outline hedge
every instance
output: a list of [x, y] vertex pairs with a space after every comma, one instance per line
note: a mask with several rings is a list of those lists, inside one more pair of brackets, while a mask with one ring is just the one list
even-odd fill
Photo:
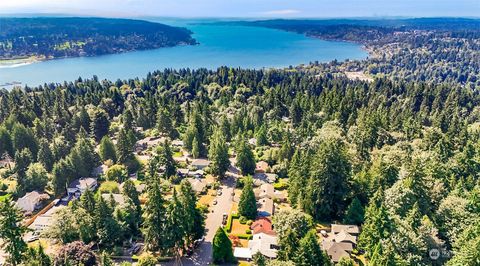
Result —
[[239, 239], [250, 240], [254, 237], [253, 236], [252, 234], [231, 234], [231, 236], [235, 236], [239, 238]]
[[227, 219], [227, 223], [226, 224], [225, 229], [227, 233], [230, 233], [232, 229], [233, 218], [234, 214], [230, 214]]

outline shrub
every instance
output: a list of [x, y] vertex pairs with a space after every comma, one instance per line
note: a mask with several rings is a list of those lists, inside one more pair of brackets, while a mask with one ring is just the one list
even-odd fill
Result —
[[101, 184], [99, 188], [100, 193], [119, 193], [119, 185], [117, 182], [113, 181], [106, 181]]
[[275, 190], [284, 190], [288, 188], [288, 184], [284, 182], [278, 182], [280, 183], [276, 183], [273, 185]]
[[239, 220], [240, 223], [242, 224], [246, 224], [248, 220], [246, 217], [242, 216], [241, 216]]
[[69, 262], [75, 265], [79, 265], [90, 266], [97, 265], [96, 255], [90, 249], [87, 245], [80, 241], [75, 241], [64, 246], [60, 248], [55, 258], [55, 264], [60, 266], [67, 265], [65, 262]]
[[106, 180], [111, 181], [122, 182], [126, 180], [128, 176], [127, 170], [125, 166], [117, 164], [110, 167], [107, 171], [105, 175], [106, 175]]
[[142, 255], [141, 255], [138, 261], [138, 266], [155, 266], [157, 263], [157, 261], [153, 255], [146, 253]]
[[249, 226], [250, 226], [254, 223], [253, 222], [252, 220], [248, 220], [246, 224]]
[[251, 234], [252, 232], [250, 228], [246, 229], [246, 234]]

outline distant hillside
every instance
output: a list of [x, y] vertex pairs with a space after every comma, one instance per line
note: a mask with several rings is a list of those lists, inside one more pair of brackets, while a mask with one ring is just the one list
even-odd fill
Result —
[[130, 51], [151, 49], [197, 43], [191, 36], [191, 32], [185, 28], [173, 27], [161, 24], [138, 20], [95, 18], [63, 18], [41, 17], [39, 18], [0, 18], [0, 59], [12, 59], [28, 57], [47, 58], [90, 56], [125, 52]]

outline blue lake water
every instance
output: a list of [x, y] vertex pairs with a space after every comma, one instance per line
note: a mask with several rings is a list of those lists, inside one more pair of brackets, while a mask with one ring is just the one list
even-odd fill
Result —
[[249, 68], [256, 68], [287, 67], [291, 65], [305, 64], [314, 61], [327, 62], [332, 60], [359, 59], [365, 58], [367, 54], [360, 45], [344, 42], [323, 41], [299, 34], [264, 28], [228, 25], [208, 24], [192, 24], [194, 21], [159, 21], [172, 25], [185, 26], [191, 30], [199, 44], [194, 46], [182, 46], [93, 57], [71, 58], [53, 60], [15, 67], [5, 68], [0, 68], [0, 84], [15, 82], [20, 82], [24, 85], [34, 86], [45, 83], [54, 82], [72, 81], [79, 77], [89, 78], [96, 74], [100, 79], [125, 79], [138, 77], [143, 78], [149, 72], [156, 70], [168, 68], [207, 68], [212, 69], [222, 66]]

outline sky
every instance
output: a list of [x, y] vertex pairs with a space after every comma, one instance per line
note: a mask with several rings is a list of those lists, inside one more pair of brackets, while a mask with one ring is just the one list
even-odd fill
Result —
[[182, 17], [275, 17], [283, 18], [304, 17], [324, 18], [339, 17], [377, 17], [394, 16], [417, 17], [437, 17], [441, 16], [456, 17], [480, 17], [480, 0], [0, 0], [0, 14], [44, 13], [55, 14], [55, 13], [120, 17], [153, 16]]

